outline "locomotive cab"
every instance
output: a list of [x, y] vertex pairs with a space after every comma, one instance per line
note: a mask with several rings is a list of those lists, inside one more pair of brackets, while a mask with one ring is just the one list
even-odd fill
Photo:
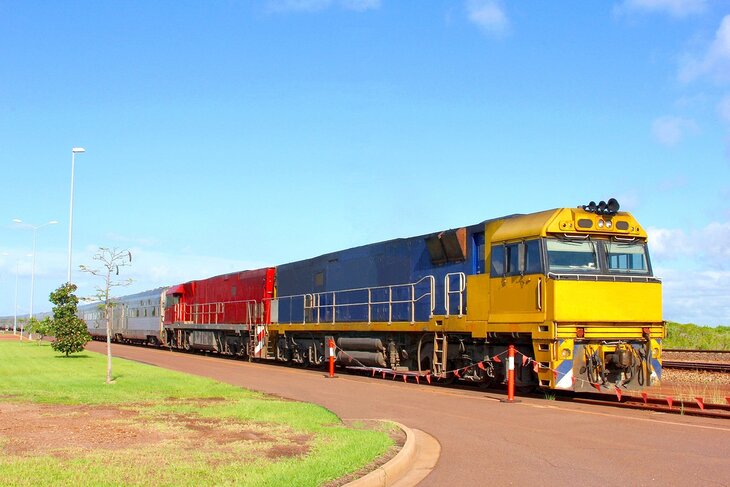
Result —
[[639, 389], [657, 382], [661, 374], [660, 353], [663, 325], [661, 314], [661, 283], [653, 275], [646, 243], [648, 236], [629, 213], [619, 211], [617, 202], [613, 211], [598, 211], [595, 205], [571, 209], [565, 208], [488, 223], [490, 271], [488, 329], [518, 332], [530, 331], [539, 386], [576, 390], [610, 389], [614, 388]]

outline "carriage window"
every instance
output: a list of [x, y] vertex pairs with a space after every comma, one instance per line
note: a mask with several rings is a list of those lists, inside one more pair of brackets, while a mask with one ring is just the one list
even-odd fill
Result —
[[553, 272], [598, 272], [596, 245], [591, 241], [584, 240], [580, 241], [566, 241], [554, 239], [546, 240], [549, 270]]
[[608, 269], [610, 271], [634, 273], [644, 273], [648, 272], [648, 266], [644, 244], [630, 243], [606, 242], [606, 253]]

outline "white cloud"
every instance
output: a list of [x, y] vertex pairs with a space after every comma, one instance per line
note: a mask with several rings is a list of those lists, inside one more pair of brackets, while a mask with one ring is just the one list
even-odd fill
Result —
[[694, 264], [696, 268], [705, 267], [716, 270], [730, 270], [730, 222], [712, 222], [702, 228], [686, 230], [649, 227], [648, 230], [651, 254], [663, 261], [686, 259], [701, 261], [702, 265]]
[[730, 222], [712, 222], [702, 228], [685, 230], [679, 229], [648, 228], [650, 252], [655, 274], [663, 280], [664, 317], [669, 320], [709, 325], [730, 325], [730, 289], [727, 285], [730, 275]]
[[[120, 269], [119, 280], [130, 278], [134, 281], [129, 287], [114, 288], [114, 295], [118, 296], [130, 294], [160, 287], [242, 270], [266, 267], [267, 263], [214, 257], [189, 253], [173, 254], [165, 253], [142, 246], [131, 246], [132, 266]], [[18, 274], [18, 306], [20, 314], [27, 313], [29, 308], [32, 267], [32, 259], [24, 254], [21, 249], [8, 249], [9, 256], [0, 254], [0, 316], [8, 316], [13, 314], [16, 277], [16, 261]], [[66, 249], [37, 251], [34, 278], [34, 311], [38, 312], [51, 310], [51, 305], [48, 300], [49, 293], [67, 280], [67, 256]], [[74, 268], [71, 280], [78, 286], [77, 297], [90, 297], [96, 294], [95, 289], [103, 284], [101, 279], [78, 270], [78, 264], [86, 264], [93, 268], [98, 263], [92, 259], [100, 247], [92, 245], [74, 253]]]
[[503, 36], [509, 31], [509, 21], [501, 5], [495, 0], [468, 0], [466, 5], [467, 13], [469, 20], [479, 26], [481, 30], [492, 36]]
[[640, 12], [651, 13], [665, 13], [676, 18], [682, 18], [690, 15], [703, 13], [706, 9], [706, 0], [626, 0], [615, 8], [616, 13]]
[[687, 237], [684, 231], [680, 229], [669, 229], [649, 227], [647, 231], [649, 238], [650, 249], [652, 257], [662, 259], [674, 259], [679, 257], [688, 255], [691, 251]]
[[315, 12], [324, 10], [334, 6], [338, 6], [343, 9], [360, 12], [379, 8], [382, 0], [269, 0], [267, 4], [267, 11], [274, 13], [307, 12]]
[[730, 271], [692, 270], [680, 270], [655, 266], [655, 274], [662, 277], [663, 305], [663, 313], [664, 319], [684, 323], [690, 322], [702, 325], [730, 325], [730, 295], [726, 284], [730, 278]]
[[[247, 269], [256, 269], [265, 267], [265, 263], [230, 259], [190, 254], [176, 255], [154, 251], [139, 247], [130, 247], [133, 258], [132, 266], [124, 269], [124, 277], [129, 277], [133, 279], [136, 288], [143, 290], [184, 282]], [[97, 251], [98, 247], [88, 247], [79, 259], [83, 262], [92, 262], [91, 256]], [[87, 276], [82, 282], [90, 286], [94, 279]], [[80, 289], [82, 283], [79, 278]]]
[[704, 53], [698, 56], [687, 56], [681, 65], [678, 77], [682, 82], [690, 82], [702, 78], [707, 77], [717, 82], [724, 83], [730, 81], [730, 15], [726, 15], [722, 20], [713, 40]]
[[663, 116], [655, 119], [652, 123], [651, 131], [654, 139], [663, 145], [671, 147], [676, 146], [686, 135], [697, 133], [699, 129], [697, 124], [693, 119], [689, 119], [672, 116]]
[[716, 268], [730, 270], [730, 222], [718, 223], [720, 222], [712, 222], [699, 233], [698, 245], [701, 245], [701, 254], [707, 257], [710, 261], [714, 263]]

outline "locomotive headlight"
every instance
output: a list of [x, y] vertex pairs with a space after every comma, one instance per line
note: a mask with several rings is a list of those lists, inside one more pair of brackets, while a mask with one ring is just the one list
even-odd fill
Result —
[[561, 351], [561, 355], [563, 359], [567, 359], [570, 358], [571, 354], [571, 353], [570, 349], [564, 349]]
[[612, 227], [612, 223], [610, 220], [608, 222], [607, 220], [605, 224], [606, 228], [610, 228]]
[[599, 220], [598, 223], [598, 228], [603, 228], [605, 224], [606, 223], [602, 220]]

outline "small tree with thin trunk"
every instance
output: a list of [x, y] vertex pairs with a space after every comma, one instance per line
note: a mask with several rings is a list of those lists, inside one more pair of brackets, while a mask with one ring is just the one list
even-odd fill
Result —
[[106, 384], [112, 383], [112, 365], [111, 342], [112, 327], [111, 326], [111, 312], [115, 303], [110, 295], [112, 288], [130, 285], [133, 280], [129, 279], [122, 280], [115, 277], [119, 275], [120, 269], [131, 265], [131, 253], [127, 249], [120, 250], [115, 248], [111, 248], [100, 247], [93, 259], [99, 263], [99, 268], [93, 268], [83, 265], [80, 266], [80, 270], [102, 278], [105, 285], [96, 287], [97, 293], [95, 297], [100, 303], [99, 308], [103, 311], [106, 324], [107, 352], [107, 371]]
[[54, 318], [52, 322], [53, 326], [50, 332], [54, 335], [55, 339], [52, 345], [53, 349], [63, 353], [67, 356], [71, 353], [75, 353], [83, 351], [85, 346], [91, 339], [84, 322], [77, 315], [77, 307], [79, 300], [73, 292], [78, 288], [73, 283], [66, 283], [54, 291], [50, 295], [50, 301], [54, 304], [53, 311]]
[[53, 321], [50, 316], [46, 316], [41, 321], [33, 317], [29, 319], [26, 328], [30, 334], [34, 334], [38, 335], [38, 344], [40, 344], [45, 337], [52, 334]]

